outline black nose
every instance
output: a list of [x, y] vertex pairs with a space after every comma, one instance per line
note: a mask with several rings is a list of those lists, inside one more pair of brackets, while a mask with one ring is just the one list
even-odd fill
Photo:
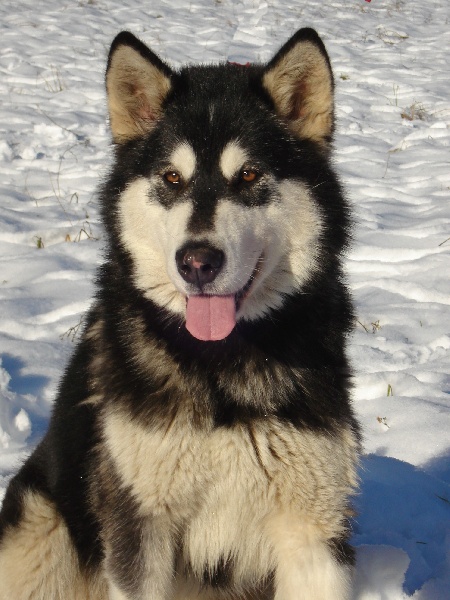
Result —
[[221, 250], [205, 245], [187, 245], [176, 252], [176, 262], [178, 270], [180, 274], [186, 282], [197, 285], [201, 289], [205, 284], [210, 283], [215, 279], [221, 270], [224, 262], [224, 254]]

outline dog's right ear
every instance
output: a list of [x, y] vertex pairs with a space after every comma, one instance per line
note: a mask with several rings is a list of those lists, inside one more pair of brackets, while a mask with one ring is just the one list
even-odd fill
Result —
[[164, 101], [171, 89], [173, 73], [170, 68], [166, 65], [138, 39], [129, 32], [121, 32], [114, 40], [110, 49], [106, 74], [106, 83], [111, 130], [115, 143], [122, 143], [143, 135], [150, 131], [161, 114]]
[[331, 141], [334, 128], [334, 85], [330, 62], [324, 44], [315, 30], [308, 28], [303, 28], [298, 31], [279, 51], [266, 67], [263, 76], [263, 86], [272, 98], [277, 113], [285, 122], [294, 135], [300, 138], [310, 139], [321, 145], [324, 149], [328, 149]]

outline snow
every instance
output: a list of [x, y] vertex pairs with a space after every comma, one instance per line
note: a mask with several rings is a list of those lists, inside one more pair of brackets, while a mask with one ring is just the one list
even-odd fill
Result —
[[315, 26], [326, 43], [335, 70], [337, 110], [336, 163], [355, 208], [354, 245], [347, 262], [358, 315], [350, 350], [355, 369], [355, 407], [364, 429], [364, 449], [353, 541], [358, 550], [355, 600], [448, 600], [450, 596], [450, 412], [449, 408], [450, 288], [449, 266], [450, 232], [450, 107], [449, 92], [450, 4], [443, 0], [327, 1], [240, 0], [154, 0], [151, 4], [135, 0], [46, 0], [45, 4], [28, 0], [3, 0], [0, 5], [0, 300], [0, 499], [12, 474], [44, 433], [58, 380], [74, 346], [80, 321], [91, 301], [95, 268], [101, 261], [102, 236], [95, 191], [108, 166], [109, 157], [103, 77], [108, 46], [118, 30], [130, 29], [175, 66], [187, 62], [266, 60], [300, 26]]

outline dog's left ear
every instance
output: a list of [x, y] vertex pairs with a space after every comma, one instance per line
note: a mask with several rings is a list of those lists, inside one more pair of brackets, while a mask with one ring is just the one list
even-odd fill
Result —
[[307, 28], [299, 30], [279, 51], [266, 67], [263, 74], [262, 83], [274, 103], [277, 114], [286, 121], [291, 131], [299, 138], [307, 138], [317, 142], [326, 147], [330, 144], [334, 128], [334, 83], [329, 59], [324, 44], [315, 30]]
[[174, 75], [170, 68], [164, 63], [144, 44], [133, 35], [126, 31], [119, 34], [114, 40], [111, 46], [106, 74], [106, 82], [111, 131], [115, 142], [120, 143], [142, 136], [151, 131], [162, 112], [164, 102], [172, 87], [172, 79]]

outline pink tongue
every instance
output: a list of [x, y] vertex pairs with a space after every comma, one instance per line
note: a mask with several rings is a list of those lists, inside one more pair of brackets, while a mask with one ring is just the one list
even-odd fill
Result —
[[214, 341], [223, 339], [229, 335], [233, 329], [236, 323], [236, 316], [235, 299], [234, 295], [224, 296], [193, 295], [188, 298], [186, 312], [186, 329], [196, 338], [203, 341]]

